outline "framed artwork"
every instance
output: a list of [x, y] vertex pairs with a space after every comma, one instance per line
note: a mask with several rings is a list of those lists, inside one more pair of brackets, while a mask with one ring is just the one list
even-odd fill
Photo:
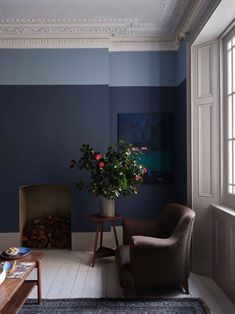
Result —
[[133, 144], [133, 149], [142, 151], [143, 154], [140, 162], [147, 167], [148, 171], [144, 181], [145, 184], [170, 184], [173, 179], [173, 160], [174, 138], [174, 118], [173, 114], [167, 113], [120, 113], [118, 116], [118, 140], [123, 139], [127, 143]]

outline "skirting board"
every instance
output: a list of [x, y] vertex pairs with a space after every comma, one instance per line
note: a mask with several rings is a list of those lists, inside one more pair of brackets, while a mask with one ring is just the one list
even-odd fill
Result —
[[[95, 232], [72, 232], [72, 250], [75, 251], [93, 251], [95, 238]], [[111, 248], [115, 248], [116, 247], [114, 235], [112, 230], [109, 232], [104, 232], [103, 235], [103, 245]], [[122, 237], [123, 237], [122, 232], [122, 227], [117, 225], [116, 229], [119, 243], [120, 246], [123, 242]]]
[[20, 233], [0, 233], [0, 251], [1, 251], [9, 247], [16, 246], [16, 247], [20, 246]]

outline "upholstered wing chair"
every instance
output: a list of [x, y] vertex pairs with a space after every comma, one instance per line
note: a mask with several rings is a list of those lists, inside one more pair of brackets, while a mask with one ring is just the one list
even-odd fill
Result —
[[191, 238], [195, 214], [193, 210], [182, 205], [172, 203], [167, 205], [160, 213], [158, 218], [150, 221], [146, 220], [126, 219], [123, 220], [123, 245], [116, 250], [115, 258], [118, 271], [120, 285], [124, 290], [125, 297], [128, 295], [128, 289], [133, 288], [153, 288], [172, 285], [179, 284], [184, 288], [186, 293], [189, 293], [188, 285], [190, 252]]

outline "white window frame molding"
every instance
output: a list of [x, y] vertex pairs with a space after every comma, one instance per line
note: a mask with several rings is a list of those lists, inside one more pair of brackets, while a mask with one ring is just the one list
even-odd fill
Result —
[[230, 38], [234, 37], [235, 33], [235, 21], [234, 19], [224, 31], [219, 38], [220, 54], [220, 131], [220, 171], [221, 183], [220, 181], [221, 189], [220, 188], [222, 204], [229, 207], [235, 209], [235, 194], [228, 194], [228, 163], [227, 132], [226, 127], [227, 129], [227, 110], [226, 106], [227, 90], [227, 75], [226, 68], [225, 64], [227, 55], [225, 53], [225, 41], [228, 42]]

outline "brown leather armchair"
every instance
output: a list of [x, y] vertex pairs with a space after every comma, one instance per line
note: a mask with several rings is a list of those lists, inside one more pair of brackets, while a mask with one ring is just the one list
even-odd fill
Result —
[[153, 288], [181, 284], [187, 293], [189, 293], [188, 284], [190, 248], [193, 225], [195, 214], [193, 210], [182, 205], [172, 203], [167, 205], [160, 213], [158, 219], [152, 220], [123, 219], [123, 245], [116, 250], [115, 258], [118, 271], [120, 285], [124, 290], [125, 297], [129, 288]]

